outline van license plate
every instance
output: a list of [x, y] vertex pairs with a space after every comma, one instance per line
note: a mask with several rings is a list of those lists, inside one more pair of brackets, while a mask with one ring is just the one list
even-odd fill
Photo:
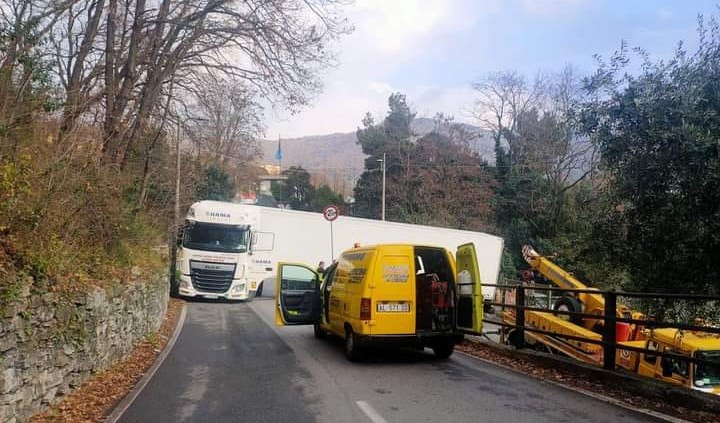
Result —
[[409, 303], [377, 303], [377, 312], [410, 312], [410, 307]]

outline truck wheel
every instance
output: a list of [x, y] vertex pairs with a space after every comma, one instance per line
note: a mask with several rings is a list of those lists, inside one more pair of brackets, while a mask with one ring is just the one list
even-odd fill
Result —
[[356, 362], [360, 360], [362, 356], [362, 352], [360, 346], [358, 345], [358, 341], [357, 337], [352, 330], [347, 330], [345, 338], [345, 354], [348, 359], [353, 362]]
[[[576, 298], [567, 296], [563, 296], [554, 303], [553, 308], [554, 311], [581, 312], [582, 308], [580, 301]], [[557, 313], [553, 313], [563, 319], [571, 322], [581, 326], [583, 318], [581, 316], [567, 315], [558, 315]]]
[[257, 297], [261, 297], [262, 295], [263, 288], [263, 284], [261, 281], [257, 288], [255, 296]]
[[443, 340], [435, 342], [431, 347], [433, 351], [435, 356], [440, 359], [446, 359], [450, 357], [454, 351], [454, 342], [450, 340]]
[[320, 323], [315, 322], [313, 326], [314, 334], [315, 338], [319, 339], [323, 339], [326, 337], [327, 333], [321, 328]]

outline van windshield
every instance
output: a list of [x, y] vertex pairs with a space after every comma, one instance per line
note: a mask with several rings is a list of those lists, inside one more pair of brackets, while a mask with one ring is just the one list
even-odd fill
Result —
[[698, 387], [703, 387], [720, 386], [720, 351], [701, 351], [696, 353], [696, 358], [709, 361], [709, 363], [700, 363], [696, 365], [696, 369], [694, 377], [694, 384]]
[[247, 251], [249, 229], [242, 227], [203, 223], [196, 222], [185, 228], [183, 238], [183, 246], [190, 249], [223, 252], [242, 253]]

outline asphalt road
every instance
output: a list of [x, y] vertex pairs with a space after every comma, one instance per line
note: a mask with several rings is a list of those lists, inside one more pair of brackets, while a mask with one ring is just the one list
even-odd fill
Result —
[[656, 420], [458, 354], [445, 361], [435, 359], [430, 352], [377, 350], [363, 363], [354, 364], [347, 361], [342, 352], [342, 342], [337, 339], [315, 340], [310, 326], [275, 328], [273, 324], [273, 301], [269, 298], [260, 298], [250, 303], [189, 302], [185, 325], [175, 346], [155, 375], [122, 417], [119, 422], [293, 422], [504, 422], [651, 422]]

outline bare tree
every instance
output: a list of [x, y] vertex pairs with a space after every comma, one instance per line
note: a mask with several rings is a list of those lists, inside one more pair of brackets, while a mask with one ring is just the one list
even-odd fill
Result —
[[[203, 89], [206, 78], [232, 78], [243, 81], [258, 94], [293, 110], [307, 103], [320, 89], [319, 73], [334, 62], [334, 57], [327, 47], [329, 42], [350, 30], [340, 12], [345, 0], [154, 0], [67, 0], [59, 2], [44, 0], [3, 0], [2, 15], [7, 23], [1, 29], [12, 28], [12, 44], [0, 62], [1, 76], [15, 74], [12, 66], [18, 63], [17, 58], [33, 47], [29, 42], [50, 33], [58, 78], [63, 88], [64, 100], [59, 138], [66, 139], [83, 115], [101, 115], [103, 134], [102, 146], [103, 160], [107, 164], [125, 166], [138, 141], [143, 139], [154, 118], [161, 115], [169, 84], [177, 86], [176, 93], [196, 93]], [[12, 109], [12, 104], [3, 91], [2, 111]], [[176, 94], [176, 100], [182, 101], [182, 95]]]
[[55, 56], [58, 76], [65, 93], [65, 102], [58, 137], [61, 147], [74, 128], [79, 117], [101, 98], [96, 91], [98, 78], [102, 73], [102, 52], [95, 48], [99, 34], [105, 6], [105, 0], [81, 0], [70, 6], [62, 18], [64, 25], [56, 29], [52, 40], [55, 50]]
[[163, 86], [172, 81], [187, 91], [194, 92], [201, 88], [197, 83], [209, 75], [238, 78], [253, 86], [260, 94], [274, 98], [292, 108], [305, 104], [319, 87], [317, 75], [321, 68], [333, 60], [326, 47], [326, 43], [347, 30], [336, 11], [337, 0], [248, 0], [241, 2], [226, 0], [181, 1], [163, 0], [157, 9], [146, 9], [146, 0], [135, 0], [133, 22], [128, 34], [119, 32], [115, 46], [108, 45], [108, 51], [118, 52], [117, 43], [127, 44], [127, 54], [116, 56], [113, 67], [121, 67], [121, 72], [106, 83], [105, 98], [113, 100], [106, 105], [105, 143], [103, 149], [108, 162], [124, 164], [128, 152], [147, 124], [146, 119], [157, 106]]
[[576, 129], [576, 111], [583, 98], [583, 93], [580, 87], [580, 77], [571, 66], [566, 66], [563, 70], [550, 76], [547, 81], [546, 90], [547, 94], [543, 109], [534, 108], [520, 115], [518, 135], [515, 140], [517, 157], [521, 159], [525, 166], [541, 175], [547, 183], [548, 191], [544, 201], [552, 218], [551, 227], [554, 231], [559, 227], [567, 192], [587, 177], [594, 167], [593, 158], [594, 145], [587, 137], [579, 135]]
[[51, 0], [3, 0], [0, 4], [0, 37], [2, 44], [0, 51], [0, 127], [10, 131], [21, 121], [29, 120], [32, 113], [38, 108], [34, 97], [34, 85], [42, 85], [43, 78], [38, 77], [43, 73], [50, 50], [44, 40], [63, 16], [78, 0], [55, 1]]
[[517, 152], [517, 144], [516, 139], [522, 123], [520, 117], [533, 109], [540, 107], [545, 99], [547, 90], [546, 79], [540, 72], [530, 84], [523, 75], [515, 71], [501, 71], [488, 74], [471, 85], [478, 95], [475, 104], [474, 115], [483, 128], [491, 132], [497, 147], [507, 144], [511, 168]]
[[229, 79], [220, 79], [208, 78], [202, 85], [195, 95], [195, 102], [190, 109], [185, 131], [201, 153], [214, 158], [216, 162], [223, 164], [233, 161], [245, 164], [250, 161], [259, 154], [258, 138], [262, 135], [263, 129], [261, 123], [261, 108], [256, 102], [254, 92], [240, 81]]

